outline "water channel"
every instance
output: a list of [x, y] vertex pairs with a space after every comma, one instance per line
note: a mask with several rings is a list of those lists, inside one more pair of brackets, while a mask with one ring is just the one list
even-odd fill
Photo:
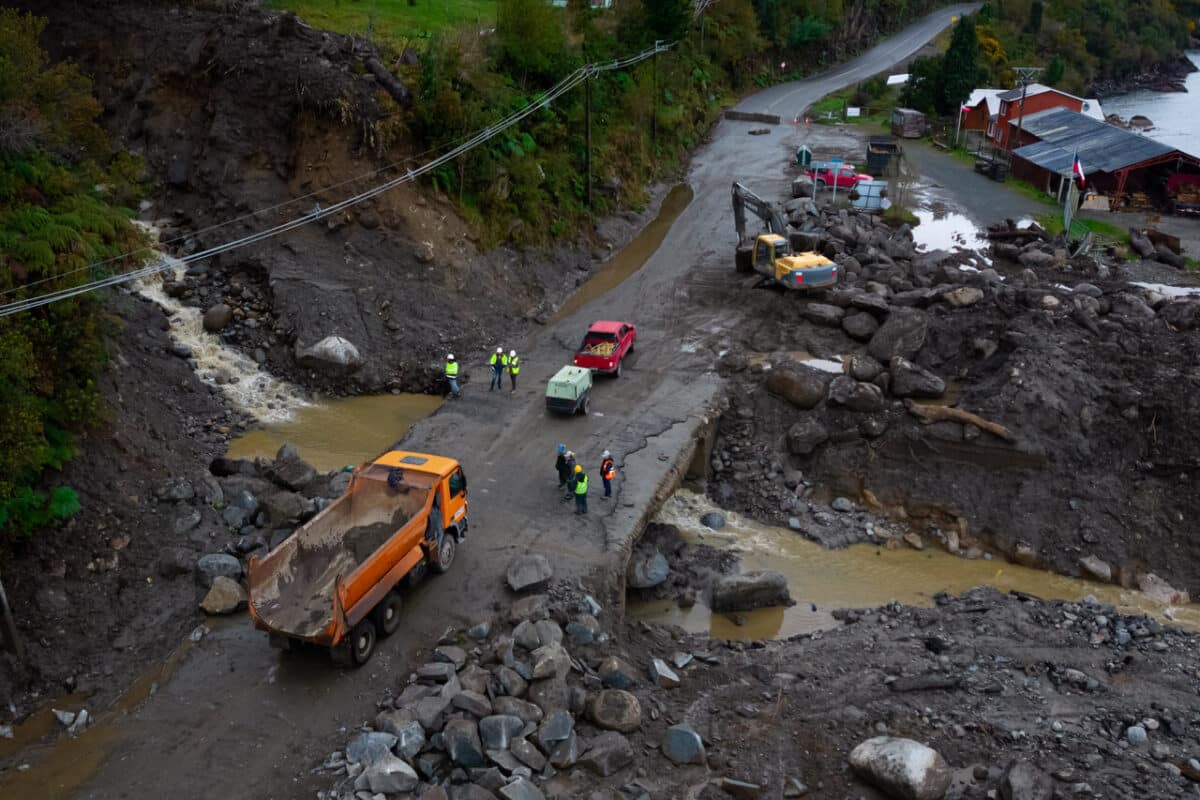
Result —
[[[994, 559], [966, 559], [928, 544], [922, 552], [907, 546], [892, 550], [880, 545], [860, 545], [830, 551], [792, 531], [766, 525], [716, 507], [704, 496], [682, 488], [665, 503], [655, 521], [676, 526], [686, 542], [738, 550], [743, 571], [770, 569], [785, 574], [795, 605], [730, 614], [716, 614], [700, 603], [684, 610], [672, 600], [627, 603], [627, 615], [633, 619], [677, 625], [687, 630], [725, 639], [758, 640], [780, 638], [836, 627], [831, 611], [840, 608], [878, 607], [892, 600], [915, 606], [932, 606], [934, 594], [943, 591], [956, 594], [983, 584], [1004, 591], [1015, 590], [1046, 599], [1081, 600], [1089, 594], [1123, 612], [1145, 614], [1193, 629], [1200, 629], [1200, 605], [1169, 609], [1138, 592], [1112, 585], [1071, 578]], [[728, 521], [722, 530], [712, 530], [699, 523], [700, 516], [709, 511], [719, 511]]]

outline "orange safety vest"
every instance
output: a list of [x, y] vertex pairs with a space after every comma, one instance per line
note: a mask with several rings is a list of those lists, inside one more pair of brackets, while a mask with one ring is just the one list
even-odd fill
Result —
[[610, 458], [606, 458], [602, 463], [601, 469], [602, 477], [611, 481], [615, 476], [614, 461]]

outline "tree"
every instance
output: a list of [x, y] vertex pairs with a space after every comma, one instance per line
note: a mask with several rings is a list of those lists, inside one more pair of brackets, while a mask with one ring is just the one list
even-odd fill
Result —
[[1056, 55], [1050, 63], [1042, 77], [1042, 81], [1047, 85], [1054, 86], [1063, 79], [1065, 71], [1065, 61], [1060, 55]]
[[937, 106], [938, 110], [944, 113], [957, 109], [984, 78], [986, 73], [980, 66], [980, 48], [974, 18], [970, 16], [964, 16], [958, 21], [953, 30], [949, 47], [942, 58], [941, 73], [941, 91]]
[[1041, 32], [1044, 12], [1044, 5], [1042, 0], [1033, 0], [1030, 10], [1028, 21], [1026, 27], [1026, 31], [1036, 36]]
[[544, 82], [553, 82], [569, 71], [573, 64], [564, 25], [565, 15], [544, 0], [500, 0], [497, 9], [497, 34], [502, 62], [521, 78]]
[[939, 99], [943, 95], [942, 76], [942, 57], [918, 57], [909, 66], [909, 77], [901, 94], [901, 103], [906, 107], [928, 112], [936, 110]]
[[692, 19], [693, 3], [689, 0], [643, 0], [644, 13], [647, 26], [657, 39], [667, 42], [678, 41], [686, 35]]
[[824, 41], [832, 29], [832, 24], [812, 15], [801, 18], [794, 18], [788, 27], [787, 45], [793, 49], [801, 49], [809, 45]]

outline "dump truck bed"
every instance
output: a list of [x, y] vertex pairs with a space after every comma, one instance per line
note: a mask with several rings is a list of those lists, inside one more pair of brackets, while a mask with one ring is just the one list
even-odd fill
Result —
[[[403, 482], [394, 487], [387, 483], [388, 468], [375, 465], [355, 475], [346, 492], [254, 566], [251, 591], [255, 614], [270, 628], [293, 637], [315, 640], [328, 630], [335, 616], [335, 594], [340, 576], [344, 586], [355, 586], [354, 573], [374, 558], [397, 562], [424, 538], [424, 523], [409, 526], [429, 505], [437, 477], [406, 470]], [[347, 612], [362, 596], [337, 598]]]

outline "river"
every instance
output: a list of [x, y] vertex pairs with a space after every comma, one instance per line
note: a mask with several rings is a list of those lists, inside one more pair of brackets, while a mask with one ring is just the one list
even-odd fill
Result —
[[[1126, 120], [1135, 115], [1142, 115], [1154, 122], [1154, 127], [1147, 130], [1145, 135], [1191, 154], [1200, 156], [1200, 125], [1196, 123], [1198, 107], [1197, 96], [1200, 92], [1200, 70], [1189, 74], [1184, 82], [1188, 92], [1180, 93], [1172, 92], [1138, 91], [1100, 99], [1104, 114], [1118, 114]], [[1195, 66], [1200, 67], [1200, 51], [1188, 52], [1188, 57]]]

